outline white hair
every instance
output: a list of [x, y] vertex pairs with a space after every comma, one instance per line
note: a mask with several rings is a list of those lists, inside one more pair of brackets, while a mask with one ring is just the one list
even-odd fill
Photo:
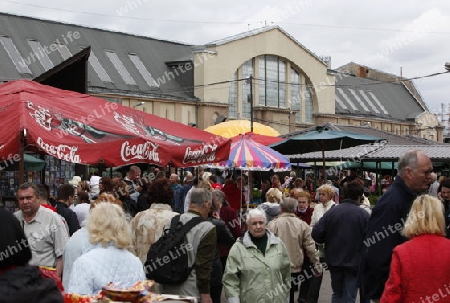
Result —
[[264, 210], [257, 208], [253, 208], [255, 209], [252, 209], [248, 212], [246, 220], [246, 222], [247, 226], [252, 218], [260, 216], [264, 218], [265, 223], [267, 224], [267, 218]]

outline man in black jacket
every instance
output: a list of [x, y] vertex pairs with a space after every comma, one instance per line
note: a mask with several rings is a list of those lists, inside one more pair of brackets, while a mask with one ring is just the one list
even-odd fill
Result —
[[63, 184], [58, 188], [57, 193], [58, 198], [56, 205], [56, 209], [58, 214], [62, 216], [65, 220], [68, 226], [69, 230], [69, 237], [74, 233], [79, 229], [80, 229], [80, 225], [77, 217], [75, 213], [69, 207], [73, 204], [74, 196], [74, 189], [72, 185], [67, 184]]
[[365, 250], [361, 266], [362, 283], [361, 287], [362, 297], [378, 302], [384, 290], [384, 285], [388, 278], [389, 274], [392, 253], [394, 248], [407, 240], [399, 233], [403, 228], [405, 220], [413, 202], [417, 195], [426, 192], [431, 182], [431, 174], [433, 170], [432, 164], [428, 156], [421, 151], [415, 150], [410, 150], [400, 157], [398, 163], [398, 174], [393, 183], [380, 198], [373, 210], [369, 222], [366, 238], [364, 241]]
[[331, 286], [333, 291], [332, 302], [355, 302], [358, 286], [358, 270], [361, 259], [363, 247], [363, 241], [369, 218], [369, 214], [359, 206], [364, 190], [363, 185], [357, 181], [352, 181], [344, 184], [344, 199], [340, 204], [333, 207], [327, 212], [324, 215], [314, 227], [312, 231], [312, 237], [316, 242], [325, 244], [325, 261], [330, 271], [331, 277]]

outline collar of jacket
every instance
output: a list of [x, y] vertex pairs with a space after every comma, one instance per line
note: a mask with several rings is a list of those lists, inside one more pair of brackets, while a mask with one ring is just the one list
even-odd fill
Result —
[[[252, 241], [250, 237], [248, 230], [244, 235], [242, 241], [243, 245], [247, 248], [249, 247], [253, 247], [256, 248], [256, 246]], [[277, 245], [279, 242], [279, 240], [270, 230], [266, 229], [266, 233], [268, 237], [268, 244], [271, 245]]]

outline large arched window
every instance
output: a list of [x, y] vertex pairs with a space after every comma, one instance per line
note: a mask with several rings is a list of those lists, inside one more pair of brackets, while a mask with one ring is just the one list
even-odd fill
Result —
[[296, 68], [285, 59], [274, 55], [264, 55], [249, 60], [243, 63], [234, 74], [229, 90], [229, 108], [228, 113], [229, 117], [238, 118], [249, 118], [251, 105], [249, 101], [250, 89], [250, 84], [247, 80], [251, 74], [254, 78], [253, 85], [253, 93], [258, 95], [255, 105], [271, 108], [278, 108], [289, 109], [296, 112], [296, 117], [295, 121], [298, 123], [304, 122], [313, 123], [313, 117], [314, 109], [309, 89], [305, 86], [304, 75]]

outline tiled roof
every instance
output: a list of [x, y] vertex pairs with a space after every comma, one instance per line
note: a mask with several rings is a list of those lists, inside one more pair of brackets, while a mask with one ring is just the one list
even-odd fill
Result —
[[[140, 36], [92, 28], [71, 24], [0, 13], [0, 81], [5, 81], [24, 78], [33, 79], [56, 66], [72, 55], [76, 54], [86, 47], [91, 46], [91, 53], [88, 66], [88, 89], [89, 93], [114, 92], [123, 94], [195, 101], [192, 90], [193, 70], [186, 71], [179, 77], [175, 77], [173, 69], [165, 63], [181, 59], [185, 61], [191, 59], [193, 46], [185, 44]], [[40, 49], [38, 57], [34, 54]], [[185, 84], [179, 83], [182, 79]]]
[[401, 83], [393, 83], [356, 77], [346, 74], [338, 73], [334, 76], [336, 80], [335, 107], [336, 114], [348, 115], [352, 115], [360, 117], [375, 118], [398, 121], [407, 121], [415, 118], [425, 111], [424, 110], [407, 88]]

